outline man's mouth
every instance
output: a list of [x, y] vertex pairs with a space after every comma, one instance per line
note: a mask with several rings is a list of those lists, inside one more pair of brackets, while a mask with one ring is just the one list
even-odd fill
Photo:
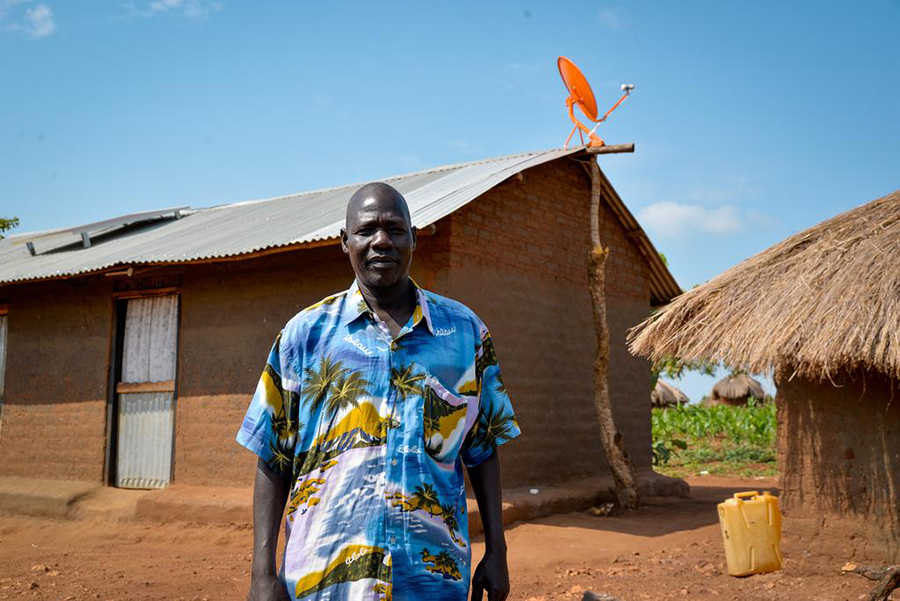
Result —
[[384, 266], [396, 264], [398, 262], [395, 258], [389, 257], [373, 257], [366, 262], [370, 265], [377, 266]]

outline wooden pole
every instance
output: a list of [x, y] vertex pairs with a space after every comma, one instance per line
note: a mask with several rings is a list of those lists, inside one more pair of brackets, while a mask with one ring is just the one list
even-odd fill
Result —
[[879, 581], [877, 586], [865, 597], [866, 601], [889, 601], [892, 592], [896, 589], [900, 587], [900, 565], [887, 566], [847, 563], [842, 567], [842, 573], [846, 573], [850, 572], [859, 574], [873, 581]]
[[888, 601], [891, 597], [893, 591], [900, 587], [900, 566], [894, 566], [879, 582], [877, 586], [868, 594], [867, 601]]
[[635, 143], [628, 143], [630, 144], [607, 145], [596, 147], [590, 147], [586, 149], [587, 153], [592, 155], [603, 154], [628, 153], [633, 153], [635, 149]]
[[588, 260], [588, 273], [596, 341], [595, 363], [593, 373], [595, 407], [600, 428], [600, 438], [615, 481], [618, 506], [627, 509], [634, 509], [640, 504], [634, 465], [627, 452], [622, 434], [616, 428], [612, 412], [608, 384], [609, 348], [609, 333], [606, 314], [605, 277], [605, 263], [610, 249], [602, 247], [599, 222], [601, 186], [599, 167], [595, 158], [591, 156], [591, 235], [592, 247]]

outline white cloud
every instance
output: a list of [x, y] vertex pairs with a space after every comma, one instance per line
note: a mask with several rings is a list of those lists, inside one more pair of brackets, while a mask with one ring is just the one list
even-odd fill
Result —
[[614, 29], [619, 29], [630, 25], [630, 21], [624, 8], [620, 7], [603, 7], [598, 14], [598, 19], [601, 25], [607, 28]]
[[34, 38], [39, 38], [51, 35], [56, 29], [53, 12], [50, 8], [43, 4], [39, 4], [33, 8], [26, 9], [24, 19], [24, 31], [30, 36]]
[[[34, 39], [46, 37], [55, 32], [56, 27], [53, 10], [44, 4], [38, 4], [32, 7], [23, 7], [33, 0], [0, 0], [0, 30], [20, 32]], [[16, 9], [21, 5], [24, 10]]]
[[645, 207], [639, 211], [639, 220], [653, 234], [661, 238], [682, 239], [693, 233], [699, 233], [723, 236], [741, 231], [748, 220], [737, 208], [731, 205], [710, 208], [699, 204], [689, 204], [670, 201], [661, 201]]
[[123, 4], [126, 10], [131, 16], [147, 17], [168, 14], [200, 19], [205, 18], [223, 8], [222, 3], [215, 0], [153, 0], [141, 2], [130, 1]]

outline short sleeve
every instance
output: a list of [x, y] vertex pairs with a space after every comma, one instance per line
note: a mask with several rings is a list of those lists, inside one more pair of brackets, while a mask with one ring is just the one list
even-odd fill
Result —
[[238, 443], [257, 454], [272, 470], [284, 475], [291, 474], [298, 434], [298, 430], [303, 426], [298, 422], [299, 400], [299, 382], [288, 353], [284, 353], [282, 333], [279, 333], [273, 345], [253, 397], [247, 410], [236, 439]]
[[474, 467], [490, 457], [496, 448], [518, 436], [521, 432], [515, 417], [511, 402], [502, 379], [496, 353], [493, 346], [490, 333], [482, 323], [480, 327], [480, 341], [476, 349], [475, 367], [477, 388], [479, 400], [477, 417], [463, 443], [460, 453], [466, 467]]

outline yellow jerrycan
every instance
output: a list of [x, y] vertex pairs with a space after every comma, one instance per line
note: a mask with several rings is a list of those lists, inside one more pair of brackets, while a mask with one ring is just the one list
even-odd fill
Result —
[[728, 573], [733, 576], [745, 576], [779, 570], [782, 566], [782, 558], [780, 546], [781, 538], [781, 516], [778, 503], [778, 498], [765, 491], [762, 495], [755, 491], [738, 493], [718, 505], [718, 511], [725, 549]]

